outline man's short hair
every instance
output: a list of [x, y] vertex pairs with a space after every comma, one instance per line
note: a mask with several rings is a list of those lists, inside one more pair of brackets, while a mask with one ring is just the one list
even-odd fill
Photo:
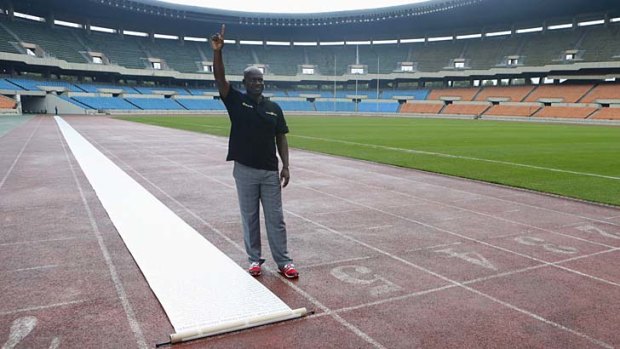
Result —
[[260, 73], [262, 76], [263, 74], [263, 72], [256, 66], [250, 66], [246, 68], [245, 68], [243, 72], [244, 77], [248, 75], [249, 73], [254, 71]]

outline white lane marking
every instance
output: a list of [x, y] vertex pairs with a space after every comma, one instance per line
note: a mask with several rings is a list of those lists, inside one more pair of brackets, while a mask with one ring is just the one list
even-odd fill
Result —
[[[445, 207], [453, 208], [462, 211], [472, 213], [477, 215], [515, 224], [529, 228], [538, 230], [576, 240], [582, 241], [587, 243], [601, 246], [607, 248], [613, 248], [614, 246], [585, 239], [571, 235], [543, 228], [497, 216], [492, 215], [439, 201], [429, 199], [393, 190], [388, 190], [388, 191], [396, 194], [439, 205]], [[552, 210], [547, 210], [552, 212], [558, 213], [572, 217], [578, 217], [586, 220], [613, 225], [613, 223], [598, 220], [590, 218]], [[338, 176], [332, 176], [324, 173], [307, 169], [303, 169], [306, 171], [332, 177], [359, 185], [360, 183], [356, 181], [352, 181]], [[372, 188], [380, 189], [386, 192], [385, 188], [362, 183], [362, 185]], [[538, 209], [546, 210], [547, 209], [542, 208], [519, 203], [515, 203], [517, 204]], [[420, 183], [418, 181], [392, 176], [391, 177], [397, 178], [417, 183]], [[497, 200], [513, 203], [512, 201], [499, 199]], [[350, 201], [357, 205], [361, 205], [358, 202]], [[312, 189], [320, 193], [324, 193], [318, 190]], [[310, 188], [312, 187], [300, 185], [303, 187]], [[367, 173], [374, 173], [370, 171], [364, 171]], [[498, 199], [494, 197], [490, 197], [493, 199]], [[450, 189], [459, 191], [458, 189]], [[381, 210], [381, 212], [387, 212], [385, 211]]]
[[469, 160], [492, 163], [517, 167], [521, 167], [547, 171], [579, 175], [616, 180], [620, 180], [620, 177], [603, 175], [591, 173], [567, 170], [524, 164], [498, 160], [487, 159], [465, 156], [454, 155], [436, 152], [425, 151], [392, 147], [339, 140], [316, 137], [296, 135], [292, 135], [289, 137], [295, 137], [343, 144], [361, 146], [376, 149], [381, 149], [414, 154], [418, 154], [442, 157]]
[[24, 308], [17, 309], [8, 311], [0, 312], [0, 316], [15, 314], [23, 312], [30, 312], [39, 310], [65, 306], [70, 305], [82, 303], [89, 301], [84, 299], [85, 300], [80, 300], [58, 303], [51, 304], [45, 305], [32, 307]]
[[439, 244], [437, 245], [426, 247], [411, 249], [405, 251], [405, 253], [421, 251], [427, 250], [444, 247], [452, 246], [461, 244], [461, 242], [455, 242], [453, 243]]
[[97, 224], [78, 177], [67, 148], [64, 138], [60, 133], [60, 126], [56, 126], [56, 130], [68, 164], [85, 209], [91, 226], [92, 231], [96, 238], [100, 249], [109, 271], [118, 297], [126, 314], [127, 319], [136, 341], [139, 348], [144, 349], [149, 349], [146, 341], [136, 317], [133, 309], [128, 299], [127, 295], [108, 250]]
[[17, 163], [21, 158], [22, 155], [26, 148], [29, 144], [34, 135], [38, 130], [42, 119], [40, 119], [35, 128], [30, 135], [19, 152], [9, 168], [4, 176], [0, 182], [0, 189], [3, 189], [2, 188], [10, 174], [11, 174]]
[[1, 242], [0, 247], [6, 246], [10, 246], [28, 244], [34, 244], [59, 241], [75, 240], [80, 239], [84, 239], [86, 238], [81, 236], [77, 236], [75, 237], [60, 238], [54, 239], [32, 240], [7, 243], [2, 243]]
[[[308, 187], [304, 187], [308, 190], [317, 192], [327, 196], [330, 196], [353, 204], [397, 218], [410, 222], [418, 224], [425, 227], [444, 232], [451, 235], [496, 249], [520, 256], [528, 259], [547, 264], [552, 265], [551, 263], [532, 256], [514, 251], [480, 240], [473, 238], [445, 229], [441, 228], [419, 221], [383, 210], [359, 203], [354, 202], [354, 201], [312, 188]], [[562, 266], [556, 265], [555, 267], [599, 281], [616, 286], [620, 286], [620, 284], [607, 280], [583, 273]], [[616, 249], [616, 246], [610, 246], [603, 244], [599, 244], [610, 249]], [[547, 230], [541, 229], [539, 229], [545, 231]]]
[[[579, 215], [575, 213], [569, 213], [542, 206], [538, 206], [516, 201], [494, 196], [477, 193], [473, 193], [468, 191], [456, 188], [448, 188], [449, 190], [477, 196], [490, 199], [536, 209], [560, 214], [572, 217], [578, 217], [590, 221], [620, 226], [620, 223], [616, 223]], [[411, 197], [416, 197], [416, 196], [398, 191], [391, 190], [373, 185], [356, 181], [350, 180], [341, 176], [336, 176], [297, 165], [297, 169], [334, 178], [358, 185], [362, 184], [367, 187], [379, 189]], [[369, 170], [361, 170], [362, 172], [372, 174], [373, 176], [380, 175], [385, 177], [394, 178], [408, 182], [416, 183], [440, 188], [441, 189], [446, 189], [446, 186], [426, 182], [419, 180], [383, 173], [379, 173]], [[486, 214], [443, 202], [422, 198], [418, 198], [425, 201], [442, 205], [446, 207], [461, 209], [470, 212], [499, 219], [503, 219], [502, 218]], [[480, 181], [469, 180], [481, 184], [493, 187], [499, 187], [503, 189], [508, 189], [507, 186], [490, 183], [483, 183]], [[533, 192], [524, 189], [516, 188], [510, 188], [510, 190], [518, 191], [529, 194]], [[448, 175], [434, 174], [439, 177], [454, 178]], [[349, 168], [344, 165], [332, 164], [332, 166]], [[378, 164], [383, 166], [390, 167], [390, 165]], [[461, 181], [466, 179], [459, 178]]]
[[36, 326], [38, 322], [37, 318], [33, 316], [26, 316], [14, 320], [11, 326], [8, 339], [2, 347], [2, 349], [12, 349], [16, 347], [25, 337], [27, 337]]
[[384, 225], [369, 227], [365, 229], [369, 230], [381, 230], [386, 228], [390, 228], [394, 225], [389, 225], [388, 223], [388, 225]]
[[509, 308], [538, 320], [547, 324], [585, 339], [604, 348], [613, 349], [612, 345], [560, 324], [524, 309], [520, 308], [516, 306], [468, 286], [462, 283], [444, 276], [388, 252], [344, 234], [315, 221], [287, 210], [291, 215], [308, 222], [314, 224], [335, 234], [345, 239], [355, 242], [372, 250], [385, 255], [395, 260], [427, 273], [459, 287], [488, 299]]
[[60, 348], [60, 339], [58, 337], [54, 337], [51, 342], [49, 348], [50, 349], [56, 349]]
[[[197, 214], [170, 195], [158, 186], [117, 156], [108, 150], [103, 146], [92, 139], [88, 139], [91, 143], [95, 144], [101, 149], [105, 151], [109, 156], [114, 158], [123, 165], [165, 196], [207, 227], [221, 237], [240, 251], [245, 252], [245, 250], [242, 246], [231, 239]], [[348, 322], [312, 296], [300, 288], [290, 281], [280, 277], [279, 279], [292, 288], [319, 309], [328, 314], [339, 323], [361, 338], [375, 347], [375, 348], [384, 349], [385, 347], [360, 329]], [[154, 154], [156, 156], [163, 158], [167, 161], [178, 165], [201, 176], [220, 184], [225, 187], [234, 190], [234, 186], [228, 183], [216, 179], [162, 155]], [[279, 274], [265, 265], [263, 269], [275, 275]]]
[[347, 258], [349, 259], [333, 260], [328, 262], [311, 264], [304, 264], [304, 269], [314, 268], [333, 265], [337, 265], [354, 262], [365, 260], [367, 260], [376, 257], [374, 256], [362, 256], [364, 257]]
[[46, 269], [55, 268], [59, 266], [57, 265], [42, 265], [44, 266], [40, 266], [25, 268], [16, 269], [1, 271], [0, 269], [0, 273], [7, 273], [18, 272], [36, 270]]

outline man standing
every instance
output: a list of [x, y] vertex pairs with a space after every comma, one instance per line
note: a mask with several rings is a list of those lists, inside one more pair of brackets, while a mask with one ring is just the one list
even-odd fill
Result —
[[[298, 278], [298, 273], [288, 254], [286, 228], [283, 216], [281, 194], [281, 188], [287, 186], [290, 176], [289, 172], [288, 145], [286, 135], [288, 128], [281, 109], [277, 104], [266, 99], [262, 94], [264, 89], [263, 74], [257, 67], [249, 67], [244, 70], [243, 83], [246, 89], [245, 94], [232, 87], [226, 79], [222, 53], [225, 27], [223, 24], [221, 30], [211, 38], [211, 45], [214, 52], [213, 69], [220, 96], [226, 107], [231, 123], [227, 161], [234, 161], [233, 174], [236, 184], [241, 214], [245, 248], [250, 262], [249, 273], [254, 276], [261, 275], [261, 266], [265, 260], [261, 258], [260, 213], [259, 203], [262, 204], [269, 245], [280, 273], [288, 278]], [[278, 175], [278, 159], [276, 155], [276, 147], [282, 161], [282, 169]]]

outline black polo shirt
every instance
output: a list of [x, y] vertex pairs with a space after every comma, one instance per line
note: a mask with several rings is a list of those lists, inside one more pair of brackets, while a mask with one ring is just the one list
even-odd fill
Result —
[[250, 167], [267, 170], [278, 171], [278, 160], [276, 156], [276, 146], [275, 137], [279, 134], [285, 134], [289, 132], [281, 108], [275, 103], [264, 98], [258, 103], [247, 95], [231, 87], [227, 96], [223, 100], [229, 115], [231, 123], [227, 161], [233, 160]]

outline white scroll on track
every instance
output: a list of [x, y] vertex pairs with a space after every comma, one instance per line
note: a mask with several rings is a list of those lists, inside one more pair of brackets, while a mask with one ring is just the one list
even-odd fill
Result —
[[300, 317], [306, 313], [305, 308], [293, 310], [208, 241], [92, 145], [60, 117], [55, 117], [60, 129], [77, 161], [123, 240], [164, 309], [176, 332], [170, 336], [173, 343]]

